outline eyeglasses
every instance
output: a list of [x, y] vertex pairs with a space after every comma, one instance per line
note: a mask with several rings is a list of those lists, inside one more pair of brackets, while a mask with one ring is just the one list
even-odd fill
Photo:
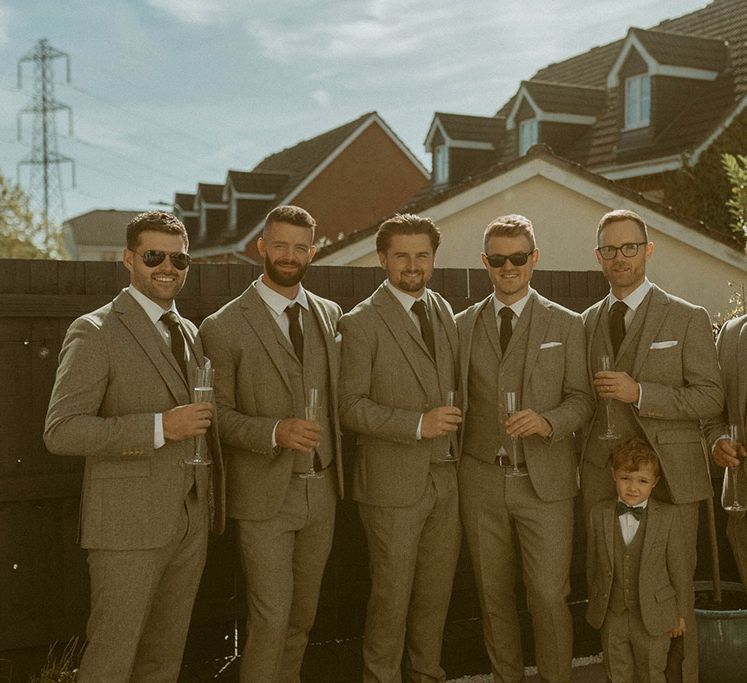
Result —
[[150, 268], [154, 268], [163, 263], [166, 257], [168, 256], [173, 266], [179, 270], [183, 270], [190, 266], [192, 261], [191, 257], [188, 253], [178, 252], [167, 253], [159, 250], [146, 250], [141, 254], [134, 252], [142, 258], [144, 265]]
[[514, 266], [522, 266], [526, 264], [529, 258], [536, 250], [533, 250], [525, 253], [519, 252], [509, 255], [496, 254], [486, 255], [486, 258], [491, 267], [496, 268], [502, 267], [508, 259]]
[[639, 250], [639, 247], [647, 244], [647, 242], [641, 242], [637, 243], [625, 243], [619, 247], [611, 246], [601, 246], [596, 248], [601, 257], [606, 260], [610, 260], [614, 259], [619, 251], [626, 257], [633, 257], [637, 255]]

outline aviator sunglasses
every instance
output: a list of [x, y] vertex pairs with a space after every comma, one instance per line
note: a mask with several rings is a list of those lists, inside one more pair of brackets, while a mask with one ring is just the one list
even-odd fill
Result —
[[491, 267], [496, 268], [502, 267], [508, 259], [514, 266], [522, 266], [526, 264], [529, 257], [533, 254], [535, 250], [530, 251], [525, 253], [519, 252], [509, 255], [496, 254], [488, 255], [486, 253], [486, 258]]
[[170, 259], [171, 263], [177, 270], [184, 270], [190, 265], [192, 261], [191, 257], [188, 253], [176, 252], [167, 253], [159, 250], [146, 250], [141, 254], [134, 252], [140, 256], [147, 267], [153, 268], [164, 262], [167, 255]]

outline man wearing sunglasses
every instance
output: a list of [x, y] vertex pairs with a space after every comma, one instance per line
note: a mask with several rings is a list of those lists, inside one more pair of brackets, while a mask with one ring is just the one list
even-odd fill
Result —
[[[598, 223], [596, 257], [610, 286], [610, 294], [583, 313], [586, 329], [589, 373], [593, 378], [597, 408], [585, 437], [582, 459], [581, 484], [585, 512], [597, 501], [617, 495], [610, 474], [611, 452], [621, 439], [640, 437], [646, 439], [658, 455], [663, 475], [652, 495], [678, 507], [691, 576], [695, 569], [699, 501], [713, 495], [699, 421], [720, 416], [724, 398], [709, 314], [703, 309], [662, 290], [646, 278], [646, 267], [654, 252], [644, 220], [632, 210], [615, 210], [604, 215]], [[692, 604], [686, 618], [683, 655], [681, 637], [670, 649], [668, 680], [697, 681], [697, 639]], [[610, 359], [611, 370], [599, 370], [601, 357]], [[617, 438], [604, 438], [609, 425]], [[609, 401], [609, 419], [604, 401]]]
[[[578, 492], [576, 458], [572, 435], [590, 419], [593, 404], [584, 360], [585, 340], [580, 316], [544, 298], [529, 286], [539, 255], [531, 222], [520, 214], [498, 217], [485, 228], [482, 260], [495, 290], [490, 296], [456, 316], [460, 340], [460, 371], [466, 417], [462, 432], [462, 460], [459, 472], [459, 495], [462, 518], [480, 598], [484, 638], [496, 681], [517, 682], [525, 679], [515, 595], [517, 548], [521, 554], [528, 606], [533, 623], [537, 664], [542, 681], [567, 683], [571, 680], [572, 622], [567, 603], [573, 536], [573, 500]], [[513, 415], [506, 393], [513, 391], [517, 402]]]
[[[227, 464], [227, 513], [234, 521], [245, 580], [248, 606], [247, 637], [241, 658], [240, 675], [241, 683], [283, 683], [299, 680], [302, 661], [316, 612], [321, 582], [332, 543], [337, 497], [342, 495], [343, 481], [337, 399], [340, 340], [336, 330], [341, 307], [306, 290], [301, 283], [315, 252], [314, 240], [316, 221], [306, 210], [296, 206], [278, 206], [267, 215], [257, 249], [264, 260], [264, 272], [245, 292], [204, 321], [200, 332], [216, 370], [215, 387], [222, 442]], [[311, 389], [317, 390], [317, 415], [311, 414]]]
[[[187, 233], [182, 223], [170, 213], [152, 211], [138, 215], [127, 225], [127, 246], [122, 257], [131, 282], [111, 303], [72, 322], [64, 340], [45, 425], [45, 443], [53, 454], [85, 456], [79, 535], [81, 545], [87, 549], [91, 583], [91, 611], [87, 629], [88, 642], [79, 671], [78, 681], [174, 681], [178, 678], [191, 612], [206, 557], [208, 526], [220, 533], [223, 528], [221, 452], [211, 425], [213, 410], [211, 402], [191, 403], [191, 373], [205, 362], [195, 326], [177, 314], [174, 299], [184, 284], [189, 263]], [[194, 452], [195, 439], [206, 435], [213, 464], [210, 468], [184, 465]]]

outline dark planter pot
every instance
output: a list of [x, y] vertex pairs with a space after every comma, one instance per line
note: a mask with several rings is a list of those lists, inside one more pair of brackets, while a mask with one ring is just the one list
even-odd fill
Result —
[[[727, 610], [701, 609], [695, 608], [698, 631], [699, 651], [699, 683], [744, 683], [747, 679], [747, 609]], [[721, 582], [722, 591], [745, 592], [741, 583]], [[695, 582], [695, 592], [714, 590], [712, 582]]]

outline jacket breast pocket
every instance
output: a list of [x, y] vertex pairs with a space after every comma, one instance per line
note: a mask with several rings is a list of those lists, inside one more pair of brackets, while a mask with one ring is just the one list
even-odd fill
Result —
[[128, 459], [123, 459], [119, 460], [101, 460], [93, 464], [91, 471], [91, 479], [98, 479], [129, 478], [145, 477], [149, 477], [151, 473], [151, 467], [150, 458]]

